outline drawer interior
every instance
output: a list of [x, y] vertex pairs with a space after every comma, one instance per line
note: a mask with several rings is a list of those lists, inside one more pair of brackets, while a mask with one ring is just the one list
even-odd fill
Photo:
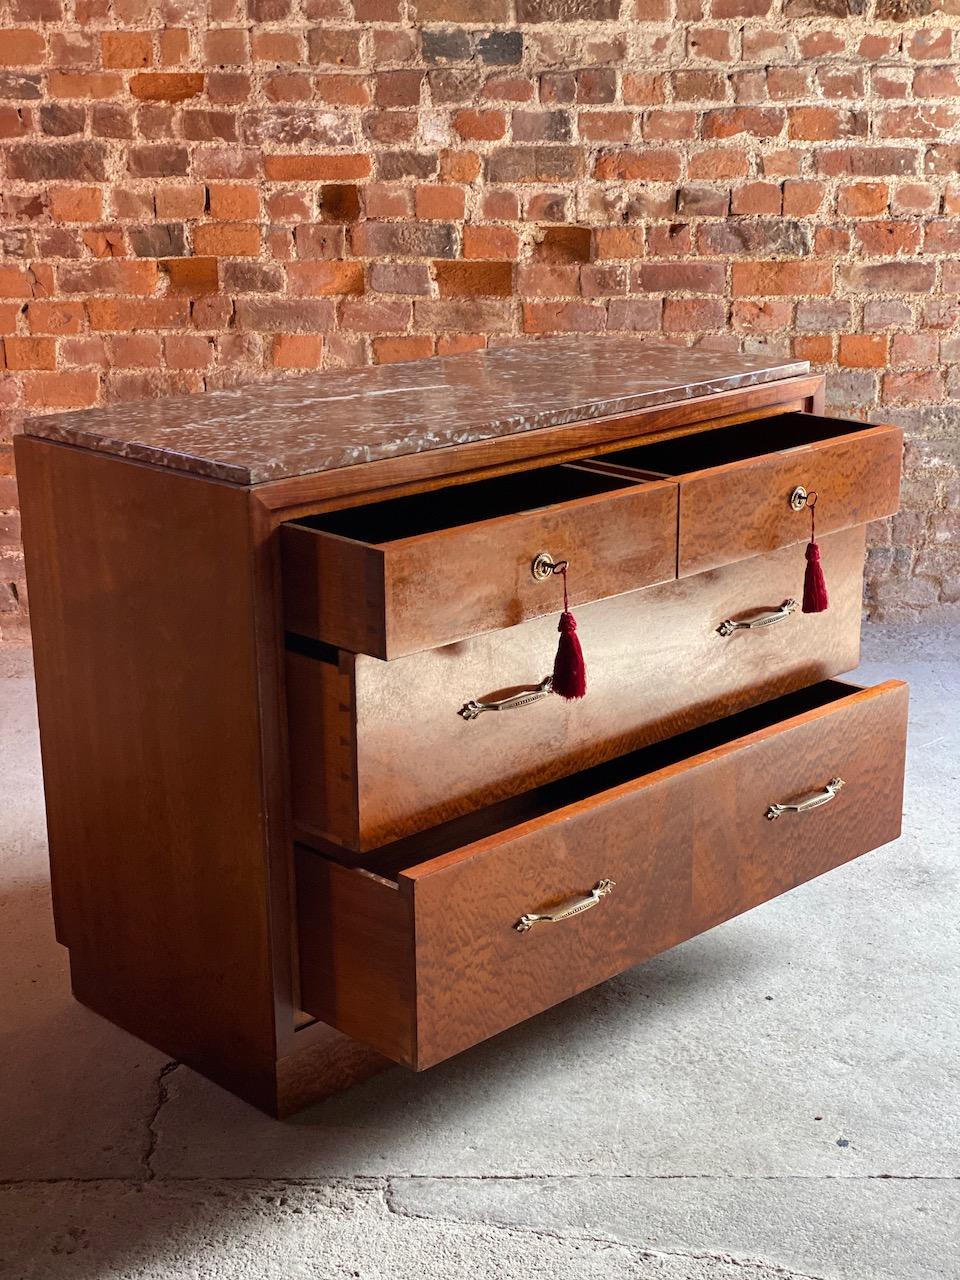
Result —
[[795, 717], [838, 701], [860, 690], [858, 686], [830, 679], [799, 690], [700, 727], [495, 804], [433, 828], [359, 855], [332, 845], [323, 846], [323, 854], [335, 860], [393, 881], [406, 869], [570, 805]]
[[868, 429], [871, 424], [799, 413], [792, 413], [754, 420], [608, 453], [590, 461], [601, 468], [612, 466], [624, 468], [624, 476], [635, 469], [651, 476], [672, 477], [693, 471], [726, 465], [755, 457], [777, 454], [826, 440], [853, 436]]
[[439, 489], [409, 496], [307, 517], [293, 523], [369, 545], [382, 545], [488, 520], [496, 520], [631, 487], [644, 477], [605, 474], [601, 471], [570, 465], [558, 465]]

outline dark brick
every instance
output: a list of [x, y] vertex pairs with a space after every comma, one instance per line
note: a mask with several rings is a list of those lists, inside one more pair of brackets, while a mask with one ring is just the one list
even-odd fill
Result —
[[572, 132], [571, 120], [568, 113], [561, 111], [529, 111], [517, 110], [512, 113], [512, 128], [514, 140], [521, 142], [565, 142], [570, 140]]
[[476, 98], [481, 86], [482, 78], [481, 72], [473, 67], [435, 69], [428, 73], [428, 81], [433, 102], [438, 105], [471, 101]]
[[126, 140], [133, 138], [133, 120], [129, 111], [124, 107], [112, 104], [97, 104], [93, 106], [92, 117], [92, 130], [95, 136]]
[[325, 224], [299, 224], [295, 230], [295, 239], [299, 258], [306, 260], [330, 260], [343, 258], [345, 248], [345, 230], [343, 226]]
[[421, 263], [384, 263], [371, 263], [369, 277], [370, 289], [378, 293], [429, 296], [431, 291], [431, 285], [428, 267]]
[[360, 189], [354, 184], [329, 184], [322, 187], [320, 197], [320, 215], [323, 221], [328, 222], [347, 223], [357, 221], [360, 216]]
[[257, 22], [276, 22], [289, 18], [292, 10], [292, 0], [247, 0], [247, 16]]
[[85, 141], [42, 145], [30, 144], [13, 145], [7, 152], [7, 177], [31, 181], [57, 179], [105, 181], [106, 175], [103, 144]]
[[592, 231], [590, 227], [570, 226], [555, 226], [546, 229], [541, 239], [534, 249], [534, 257], [539, 261], [547, 263], [587, 263], [591, 261], [592, 245]]
[[830, 18], [840, 18], [855, 17], [864, 14], [866, 7], [866, 0], [785, 0], [783, 12], [785, 19]]
[[765, 253], [799, 257], [811, 252], [811, 233], [803, 223], [787, 219], [755, 220], [726, 219], [719, 222], [704, 224], [698, 228], [698, 248], [704, 254], [755, 255]]
[[229, 292], [252, 293], [275, 293], [283, 290], [284, 274], [282, 267], [241, 259], [225, 259], [221, 264], [224, 288]]
[[134, 256], [151, 258], [180, 257], [186, 253], [184, 229], [181, 224], [157, 224], [150, 227], [132, 228], [127, 231]]
[[148, 177], [184, 176], [189, 171], [190, 155], [187, 147], [170, 144], [158, 144], [130, 148], [128, 159], [128, 170], [133, 176]]
[[295, 332], [330, 332], [336, 327], [336, 304], [328, 299], [259, 300], [239, 298], [236, 305], [236, 323], [238, 328], [264, 332], [290, 333]]
[[483, 62], [489, 65], [516, 65], [521, 62], [523, 54], [523, 37], [520, 31], [499, 31], [480, 37], [477, 41], [477, 52]]
[[728, 190], [705, 186], [685, 186], [678, 191], [677, 202], [677, 213], [689, 216], [693, 215], [707, 217], [726, 217], [729, 211], [730, 195]]
[[451, 29], [453, 30], [426, 30], [422, 32], [422, 50], [424, 61], [429, 63], [446, 62], [464, 62], [469, 60], [473, 51], [469, 34], [463, 30]]
[[85, 109], [81, 106], [71, 106], [52, 102], [41, 107], [40, 114], [41, 129], [44, 134], [61, 137], [83, 132], [85, 121]]
[[621, 0], [517, 0], [517, 20], [522, 23], [589, 21], [603, 21], [617, 19], [620, 14]]
[[29, 76], [3, 71], [0, 75], [0, 99], [7, 100], [38, 100], [41, 96], [41, 78], [37, 76]]
[[366, 222], [357, 227], [353, 234], [354, 250], [362, 256], [369, 257], [385, 256], [455, 258], [457, 250], [457, 238], [454, 226], [438, 223], [419, 223], [415, 222], [393, 223]]
[[424, 179], [437, 175], [440, 160], [436, 153], [420, 153], [408, 151], [391, 151], [379, 153], [376, 160], [378, 177], [385, 180], [394, 181], [409, 177]]
[[878, 19], [905, 22], [928, 16], [941, 7], [933, 0], [877, 0], [876, 15]]
[[581, 175], [582, 155], [579, 148], [546, 146], [540, 147], [521, 147], [504, 147], [487, 158], [487, 177], [492, 182], [506, 183], [521, 182], [547, 182], [571, 180]]

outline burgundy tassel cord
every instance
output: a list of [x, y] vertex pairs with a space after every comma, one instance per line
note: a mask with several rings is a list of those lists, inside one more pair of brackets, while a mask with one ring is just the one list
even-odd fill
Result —
[[568, 561], [559, 561], [552, 572], [562, 574], [564, 606], [558, 625], [560, 636], [553, 670], [552, 691], [568, 701], [584, 698], [586, 691], [586, 673], [582, 650], [577, 631], [577, 623], [569, 607], [567, 572]]
[[806, 548], [806, 565], [802, 603], [802, 612], [806, 614], [823, 612], [828, 609], [829, 599], [821, 562], [820, 547], [816, 540], [815, 527], [815, 511], [818, 499], [817, 491], [813, 491], [808, 494], [805, 505], [809, 508], [811, 517], [811, 538]]

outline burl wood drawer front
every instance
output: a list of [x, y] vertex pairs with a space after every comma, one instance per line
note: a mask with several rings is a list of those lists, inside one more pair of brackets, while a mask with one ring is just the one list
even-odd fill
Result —
[[563, 597], [559, 578], [536, 579], [531, 571], [539, 553], [571, 561], [570, 590], [573, 603], [608, 597], [675, 577], [677, 494], [673, 482], [604, 476], [575, 466], [556, 466], [302, 519], [281, 527], [285, 623], [289, 630], [352, 651], [388, 660], [556, 612]]
[[677, 477], [679, 484], [678, 576], [683, 577], [810, 538], [810, 512], [793, 509], [790, 498], [798, 486], [817, 493], [816, 518], [818, 535], [891, 515], [898, 509], [902, 453], [902, 431], [894, 426], [867, 427], [862, 423], [805, 414], [788, 414], [705, 432], [695, 432], [670, 440], [607, 454], [596, 460], [598, 466], [628, 474], [630, 468]]
[[370, 856], [362, 868], [347, 867], [304, 848], [297, 849], [302, 1003], [308, 1012], [401, 1063], [428, 1067], [655, 954], [897, 837], [900, 830], [907, 690], [899, 681], [867, 689], [828, 681], [599, 767]]
[[525, 705], [464, 719], [461, 709], [536, 686], [551, 670], [556, 644], [556, 614], [499, 632], [389, 662], [343, 653], [326, 662], [303, 652], [287, 651], [287, 678], [293, 808], [297, 838], [311, 844], [326, 840], [357, 851], [371, 848], [763, 700], [855, 667], [858, 661], [864, 531], [860, 527], [823, 538], [822, 555], [832, 597], [828, 612], [810, 616], [783, 604], [802, 595], [804, 548], [800, 545], [699, 575], [578, 608], [577, 616], [588, 669], [588, 696], [572, 703], [548, 693]]

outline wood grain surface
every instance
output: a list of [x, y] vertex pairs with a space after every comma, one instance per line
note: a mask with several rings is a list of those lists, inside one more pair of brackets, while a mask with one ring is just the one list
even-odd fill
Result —
[[588, 674], [588, 696], [575, 703], [552, 696], [526, 706], [465, 721], [456, 712], [471, 699], [489, 699], [519, 687], [535, 687], [551, 670], [557, 641], [556, 615], [443, 648], [387, 662], [344, 654], [339, 667], [289, 652], [287, 679], [295, 831], [306, 844], [325, 839], [352, 849], [369, 849], [744, 707], [854, 667], [858, 661], [864, 531], [859, 527], [823, 539], [822, 557], [831, 592], [831, 609], [820, 615], [793, 614], [773, 626], [720, 637], [716, 630], [722, 621], [776, 608], [788, 597], [801, 597], [805, 563], [802, 545], [718, 570], [576, 609]]
[[[304, 996], [337, 1026], [349, 1017], [352, 1033], [382, 1053], [423, 1069], [728, 918], [895, 837], [899, 833], [907, 689], [895, 681], [866, 690], [834, 683], [817, 686], [690, 734], [690, 756], [682, 738], [596, 770], [600, 789], [605, 777], [616, 784], [562, 807], [538, 813], [536, 793], [528, 801], [534, 816], [397, 873], [406, 922], [391, 912], [389, 936], [404, 928], [415, 950], [415, 1045], [397, 1045], [395, 1004], [410, 1000], [396, 945], [374, 946], [364, 931], [386, 889], [383, 881], [361, 870], [336, 867], [316, 853], [300, 853], [309, 910], [301, 909]], [[602, 878], [615, 881], [614, 890], [590, 910], [557, 924], [540, 924], [521, 934], [514, 926], [525, 913], [546, 911], [588, 891]], [[356, 930], [352, 965], [326, 966], [306, 934], [331, 928], [325, 913], [336, 912], [336, 931]], [[820, 788], [837, 773], [847, 784], [832, 802], [808, 813], [767, 820], [767, 806]], [[330, 873], [338, 884], [353, 883], [356, 899], [348, 911], [342, 906], [342, 891], [317, 890]], [[643, 773], [659, 753], [671, 763]], [[367, 994], [355, 1000], [354, 983]], [[642, 772], [621, 780], [632, 766]]]
[[688, 435], [681, 439], [616, 452], [599, 460], [608, 467], [611, 462], [677, 477], [680, 488], [678, 575], [682, 577], [805, 540], [810, 536], [810, 511], [793, 511], [789, 497], [798, 485], [818, 494], [816, 513], [818, 535], [878, 519], [894, 513], [898, 509], [903, 439], [899, 427], [875, 426], [807, 414], [789, 414], [775, 419]]
[[274, 970], [269, 909], [261, 718], [248, 496], [245, 490], [23, 437], [16, 442], [29, 579], [53, 892], [58, 936], [70, 949], [74, 990], [81, 1000], [159, 1048], [268, 1107], [276, 1047]]
[[[389, 660], [557, 611], [562, 595], [559, 579], [535, 580], [530, 567], [541, 551], [570, 562], [569, 586], [573, 603], [600, 599], [676, 577], [677, 492], [674, 483], [618, 480], [574, 468], [561, 467], [403, 499], [317, 519], [317, 525], [291, 524], [281, 530], [287, 629], [353, 651]], [[405, 529], [432, 525], [427, 532], [404, 536]], [[480, 517], [464, 522], [465, 511]]]

